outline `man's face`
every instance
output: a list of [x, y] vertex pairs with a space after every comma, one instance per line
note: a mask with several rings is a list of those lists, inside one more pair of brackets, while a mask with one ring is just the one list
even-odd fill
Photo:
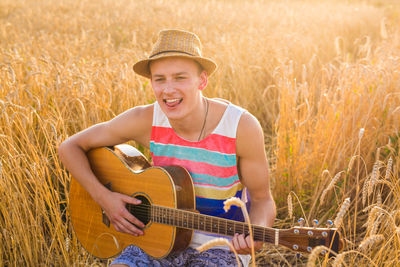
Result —
[[194, 60], [181, 57], [167, 57], [151, 62], [150, 66], [152, 86], [157, 100], [160, 106], [169, 119], [180, 119], [190, 114], [190, 112], [195, 112], [195, 108], [202, 102], [200, 91], [207, 85], [207, 75], [205, 71], [201, 71], [198, 64]]

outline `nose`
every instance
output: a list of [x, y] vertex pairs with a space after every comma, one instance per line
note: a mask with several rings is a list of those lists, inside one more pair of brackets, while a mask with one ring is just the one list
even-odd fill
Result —
[[174, 87], [172, 82], [171, 81], [167, 81], [164, 85], [163, 90], [164, 93], [169, 93], [174, 92]]

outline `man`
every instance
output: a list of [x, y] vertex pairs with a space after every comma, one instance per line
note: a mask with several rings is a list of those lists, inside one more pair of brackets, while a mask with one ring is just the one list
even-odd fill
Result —
[[[62, 143], [59, 148], [60, 158], [70, 172], [104, 210], [116, 230], [136, 236], [146, 234], [140, 228], [145, 225], [126, 210], [125, 204], [139, 204], [140, 201], [125, 195], [110, 191], [99, 182], [91, 170], [85, 153], [91, 149], [118, 144], [133, 140], [150, 149], [154, 166], [180, 165], [188, 169], [193, 179], [196, 196], [196, 208], [202, 213], [237, 220], [244, 220], [240, 210], [233, 208], [226, 215], [222, 209], [224, 200], [234, 196], [245, 199], [247, 190], [251, 204], [250, 213], [251, 223], [264, 226], [272, 226], [276, 214], [274, 202], [270, 192], [268, 166], [264, 146], [263, 132], [256, 118], [243, 109], [223, 100], [203, 98], [202, 91], [207, 86], [208, 78], [216, 68], [216, 64], [210, 59], [201, 56], [201, 42], [194, 33], [176, 30], [166, 30], [161, 32], [149, 58], [136, 63], [133, 68], [136, 73], [150, 79], [156, 100], [153, 104], [135, 107], [121, 114], [110, 121], [97, 124], [71, 137]], [[172, 255], [164, 259], [155, 260], [136, 247], [129, 247], [114, 261], [113, 266], [138, 266], [140, 261], [144, 265], [170, 266], [197, 264], [201, 266], [230, 266], [235, 258], [232, 252], [221, 249], [214, 249], [205, 254], [197, 253], [193, 248], [214, 237], [195, 232], [190, 248], [176, 255]], [[245, 255], [251, 253], [250, 237], [236, 234], [231, 241], [237, 253]], [[240, 258], [243, 262], [248, 263], [249, 255]], [[256, 251], [263, 245], [259, 242], [255, 242]]]

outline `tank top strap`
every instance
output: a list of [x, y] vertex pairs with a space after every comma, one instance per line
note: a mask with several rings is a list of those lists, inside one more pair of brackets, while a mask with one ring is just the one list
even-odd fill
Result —
[[171, 126], [168, 119], [164, 113], [162, 111], [157, 101], [152, 105], [154, 106], [153, 115], [153, 119], [152, 126], [161, 127], [167, 127], [171, 128]]
[[246, 110], [238, 106], [237, 106], [226, 100], [222, 101], [219, 99], [215, 99], [222, 102], [228, 103], [228, 105], [218, 125], [212, 133], [232, 138], [236, 138], [236, 135], [239, 122], [242, 115]]

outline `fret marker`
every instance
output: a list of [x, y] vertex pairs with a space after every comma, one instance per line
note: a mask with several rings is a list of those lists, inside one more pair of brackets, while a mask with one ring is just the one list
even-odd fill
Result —
[[278, 246], [279, 244], [279, 229], [275, 229], [275, 246]]

